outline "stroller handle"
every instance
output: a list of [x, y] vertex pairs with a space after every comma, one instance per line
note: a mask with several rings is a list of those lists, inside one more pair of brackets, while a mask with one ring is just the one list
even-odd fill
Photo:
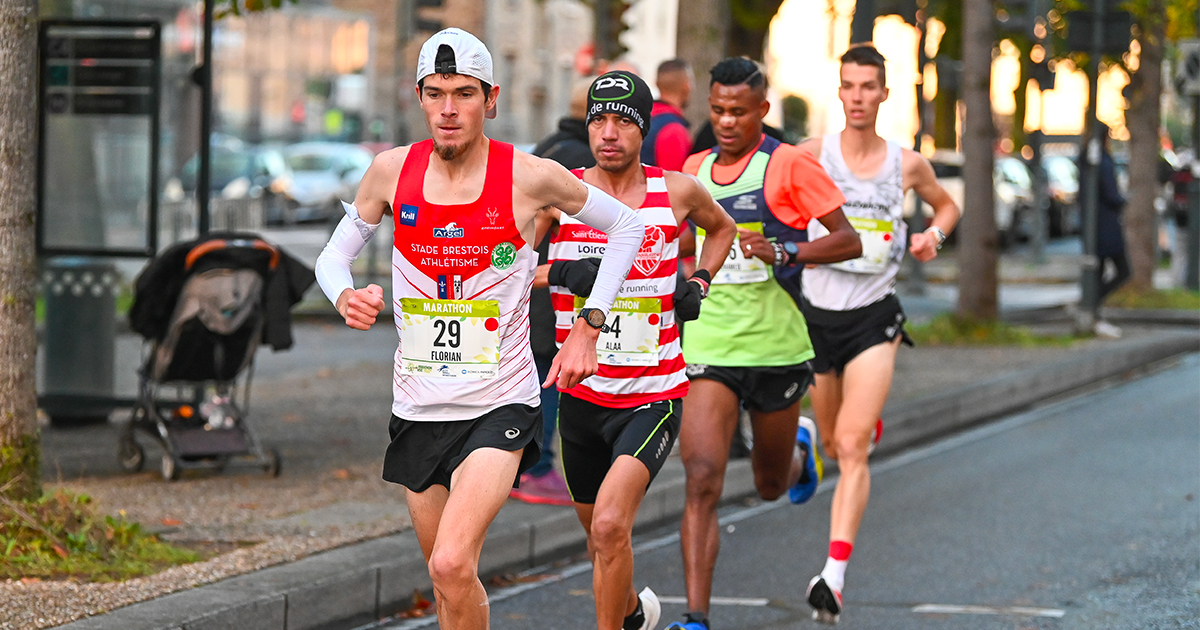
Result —
[[218, 250], [233, 247], [248, 247], [268, 252], [270, 253], [269, 267], [273, 270], [277, 266], [280, 257], [279, 250], [274, 246], [261, 239], [213, 239], [200, 244], [191, 249], [185, 259], [185, 270], [190, 270], [197, 260], [208, 254]]

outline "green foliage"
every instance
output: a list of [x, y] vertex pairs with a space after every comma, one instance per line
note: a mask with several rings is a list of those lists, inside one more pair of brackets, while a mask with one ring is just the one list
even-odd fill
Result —
[[193, 562], [201, 559], [197, 553], [172, 546], [143, 531], [139, 525], [121, 518], [95, 515], [87, 495], [74, 495], [60, 490], [33, 500], [19, 501], [0, 498], [0, 579], [36, 578], [41, 579], [79, 578], [94, 581], [122, 580], [155, 573], [171, 566]]
[[1037, 346], [1062, 346], [1069, 345], [1077, 339], [1071, 336], [1048, 336], [1035, 334], [1026, 327], [1017, 326], [998, 321], [984, 321], [955, 314], [942, 314], [927, 323], [905, 327], [909, 334], [917, 345], [948, 346], [979, 345], [1006, 345], [1032, 347]]
[[1106, 305], [1120, 308], [1143, 309], [1200, 310], [1200, 293], [1183, 289], [1177, 289], [1142, 291], [1127, 286], [1116, 291], [1106, 299]]

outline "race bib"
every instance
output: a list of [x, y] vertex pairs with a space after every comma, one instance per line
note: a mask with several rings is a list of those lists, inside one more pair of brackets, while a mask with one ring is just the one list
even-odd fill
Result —
[[498, 374], [500, 338], [499, 331], [499, 306], [497, 300], [443, 300], [402, 298], [401, 373], [417, 376], [471, 379], [494, 379]]
[[886, 270], [890, 260], [895, 240], [893, 232], [893, 224], [891, 220], [846, 216], [849, 222], [859, 235], [862, 246], [862, 255], [858, 258], [833, 264], [829, 266], [843, 271], [862, 274], [879, 274]]
[[[754, 257], [745, 257], [743, 249], [740, 245], [740, 237], [735, 237], [729, 253], [721, 268], [712, 280], [712, 284], [747, 284], [768, 281], [770, 277], [766, 263]], [[736, 225], [740, 229], [747, 229], [760, 233], [764, 232], [762, 223], [744, 223]], [[697, 228], [696, 242], [697, 252], [702, 252], [705, 239], [705, 233], [703, 229]]]
[[[661, 316], [661, 300], [657, 298], [618, 298], [614, 302], [606, 321], [609, 330], [601, 332], [596, 345], [598, 362], [606, 365], [627, 366], [657, 366], [659, 356], [659, 336]], [[584, 306], [585, 298], [575, 296], [575, 313]]]

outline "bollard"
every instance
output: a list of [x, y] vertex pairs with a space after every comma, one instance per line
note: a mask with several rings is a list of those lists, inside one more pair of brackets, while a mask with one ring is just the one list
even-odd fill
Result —
[[115, 299], [120, 287], [119, 276], [112, 263], [81, 257], [63, 257], [48, 259], [43, 268], [42, 281], [45, 304], [44, 354], [42, 388], [39, 401], [54, 425], [66, 425], [92, 421], [105, 421], [109, 412], [114, 408], [114, 369]]

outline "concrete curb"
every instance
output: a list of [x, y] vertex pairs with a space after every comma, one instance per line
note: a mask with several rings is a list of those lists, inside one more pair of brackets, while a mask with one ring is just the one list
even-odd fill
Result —
[[[411, 531], [325, 552], [293, 562], [157, 598], [61, 626], [62, 630], [214, 630], [237, 628], [244, 630], [316, 630], [365, 623], [407, 608], [414, 590], [429, 591], [430, 584], [421, 552]], [[1144, 337], [1113, 342], [1048, 365], [894, 404], [884, 409], [888, 427], [878, 454], [894, 453], [1096, 383], [1125, 375], [1136, 369], [1184, 353], [1200, 351], [1200, 330], [1174, 330]], [[493, 524], [482, 554], [480, 572], [484, 575], [536, 566], [584, 548], [585, 538], [572, 510], [557, 509], [516, 523], [502, 516]], [[684, 480], [681, 474], [663, 475], [647, 494], [637, 518], [637, 527], [646, 528], [678, 519], [684, 506]], [[730, 502], [755, 494], [748, 459], [729, 462], [723, 498]], [[668, 464], [681, 468], [677, 459]]]

